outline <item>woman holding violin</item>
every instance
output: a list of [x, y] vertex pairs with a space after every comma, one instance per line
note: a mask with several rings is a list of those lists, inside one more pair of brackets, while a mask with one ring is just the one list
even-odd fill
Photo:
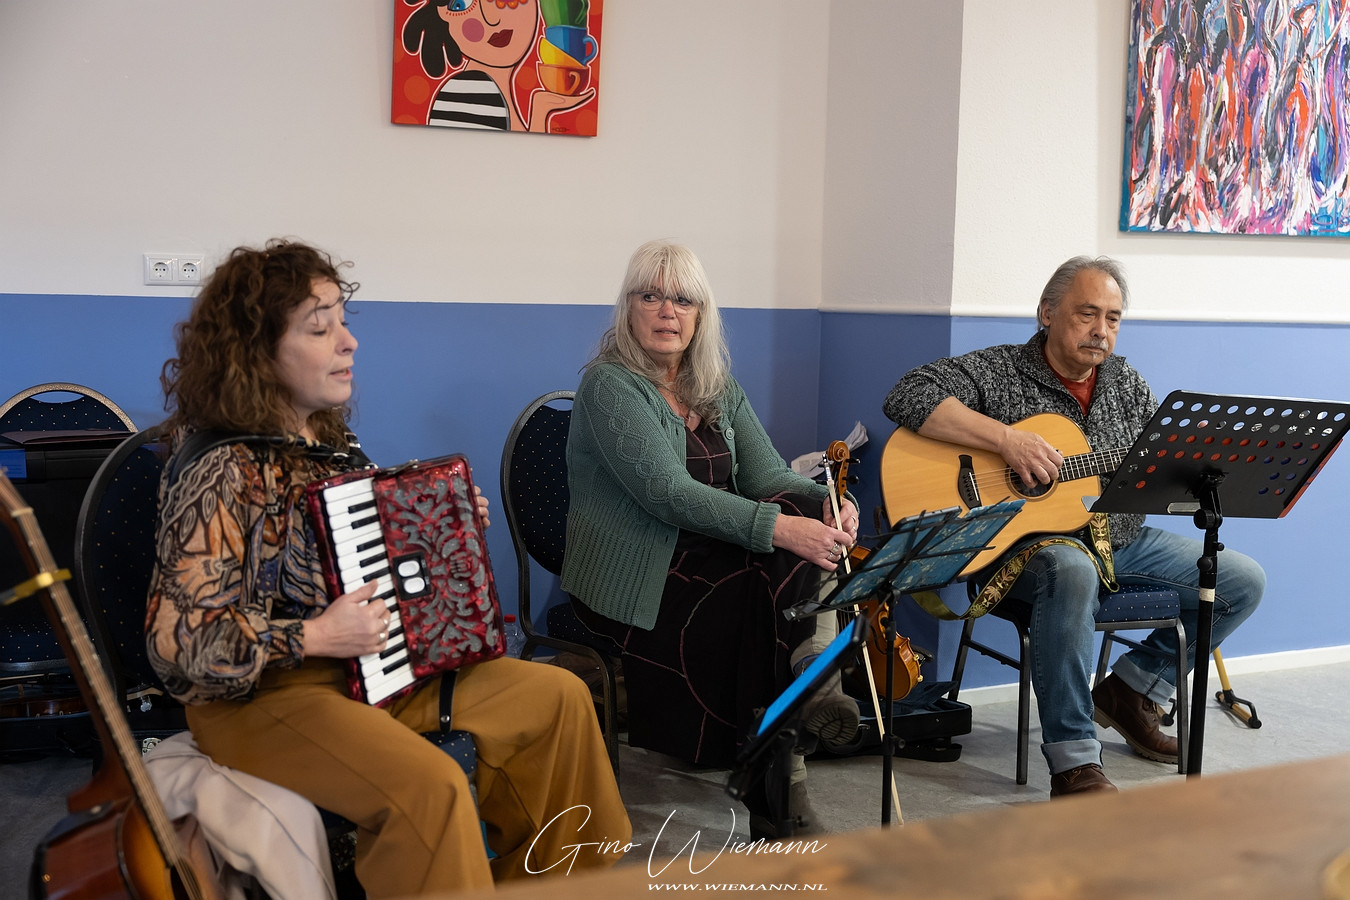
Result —
[[[823, 572], [833, 572], [857, 537], [858, 511], [846, 497], [836, 517], [825, 487], [792, 472], [776, 452], [738, 382], [733, 378], [717, 305], [701, 263], [688, 247], [654, 240], [634, 252], [615, 304], [612, 325], [586, 369], [575, 399], [567, 455], [571, 499], [562, 582], [584, 624], [624, 648], [630, 743], [703, 765], [728, 767], [755, 724], [755, 718], [810, 661], [815, 618], [787, 619], [782, 613], [816, 591]], [[826, 742], [848, 743], [858, 728], [858, 705], [843, 694], [837, 678], [808, 705], [803, 727]], [[796, 757], [789, 811], [807, 831], [816, 823], [805, 794], [805, 765]], [[770, 836], [773, 828], [762, 793], [747, 798], [753, 836]]]

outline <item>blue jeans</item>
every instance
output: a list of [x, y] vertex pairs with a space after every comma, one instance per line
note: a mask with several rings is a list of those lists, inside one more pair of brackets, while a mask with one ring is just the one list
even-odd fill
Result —
[[[1043, 739], [1042, 750], [1052, 774], [1102, 759], [1094, 725], [1090, 681], [1095, 664], [1095, 617], [1103, 591], [1094, 566], [1084, 551], [1065, 545], [1052, 545], [1034, 555], [1010, 593], [1031, 603], [1030, 646], [1032, 684], [1037, 696]], [[1117, 579], [1122, 585], [1144, 583], [1167, 585], [1180, 594], [1183, 626], [1188, 637], [1188, 670], [1194, 667], [1199, 600], [1197, 560], [1203, 553], [1203, 541], [1146, 526], [1137, 539], [1114, 554]], [[1217, 646], [1258, 607], [1265, 585], [1265, 571], [1251, 558], [1226, 548], [1218, 556], [1218, 573], [1213, 610], [1212, 648]], [[1133, 649], [1118, 659], [1111, 669], [1127, 686], [1163, 705], [1169, 702], [1176, 687], [1169, 682], [1177, 638], [1170, 628], [1151, 632], [1142, 643], [1162, 651], [1161, 657]]]

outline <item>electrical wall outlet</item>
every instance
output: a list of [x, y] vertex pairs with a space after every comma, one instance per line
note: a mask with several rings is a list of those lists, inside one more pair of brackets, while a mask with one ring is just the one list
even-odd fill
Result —
[[169, 254], [143, 254], [144, 283], [148, 285], [167, 285], [175, 283], [177, 275], [177, 259]]
[[203, 254], [163, 254], [145, 253], [143, 257], [143, 275], [145, 285], [197, 285], [202, 282]]
[[201, 280], [202, 258], [198, 256], [180, 256], [177, 258], [176, 279], [177, 284], [200, 284]]

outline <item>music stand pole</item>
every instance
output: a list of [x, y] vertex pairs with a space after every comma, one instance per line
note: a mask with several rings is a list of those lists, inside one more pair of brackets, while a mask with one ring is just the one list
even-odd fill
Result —
[[896, 625], [892, 609], [894, 594], [890, 583], [886, 582], [877, 594], [878, 602], [877, 615], [883, 617], [886, 662], [885, 667], [885, 681], [883, 697], [885, 704], [886, 721], [882, 750], [883, 755], [882, 826], [891, 825], [891, 805], [886, 788], [893, 780], [893, 760], [900, 741], [896, 733], [895, 700], [893, 696], [893, 683], [895, 660]]
[[1193, 520], [1197, 527], [1204, 530], [1203, 553], [1197, 560], [1199, 596], [1195, 653], [1195, 664], [1193, 668], [1192, 704], [1187, 755], [1187, 777], [1198, 777], [1201, 771], [1207, 699], [1208, 662], [1212, 644], [1213, 614], [1217, 581], [1218, 555], [1224, 546], [1218, 541], [1218, 531], [1222, 518], [1218, 489], [1223, 479], [1222, 473], [1206, 473], [1196, 491], [1196, 498], [1202, 507], [1194, 513]]
[[764, 738], [764, 748], [752, 760], [739, 760], [728, 777], [727, 791], [731, 796], [743, 800], [759, 786], [763, 787], [768, 809], [778, 837], [789, 837], [795, 833], [795, 821], [790, 812], [790, 778], [792, 766], [791, 756], [802, 734], [802, 717], [799, 709], [789, 715]]
[[795, 832], [795, 820], [791, 814], [790, 803], [792, 753], [800, 738], [802, 729], [802, 717], [799, 711], [777, 734], [764, 778], [769, 808], [774, 817], [775, 831], [779, 837], [791, 837]]

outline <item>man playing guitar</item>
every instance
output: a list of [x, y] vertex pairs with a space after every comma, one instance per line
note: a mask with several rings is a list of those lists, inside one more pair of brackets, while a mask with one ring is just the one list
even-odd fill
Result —
[[[1031, 495], [1069, 474], [1062, 451], [1021, 420], [1051, 412], [1073, 423], [1094, 450], [1129, 447], [1159, 404], [1141, 374], [1112, 352], [1129, 295], [1122, 269], [1114, 259], [1078, 256], [1062, 264], [1046, 284], [1037, 309], [1038, 332], [1025, 344], [996, 346], [922, 365], [905, 374], [886, 397], [883, 411], [891, 419], [951, 455], [987, 453], [1001, 457]], [[1072, 534], [1033, 534], [1013, 545], [976, 579], [1031, 603], [1030, 661], [1043, 735], [1042, 751], [1050, 768], [1052, 797], [1091, 791], [1116, 790], [1101, 768], [1101, 749], [1092, 720], [1118, 730], [1136, 754], [1175, 765], [1178, 753], [1177, 740], [1161, 731], [1156, 705], [1169, 703], [1173, 693], [1167, 659], [1135, 651], [1123, 655], [1097, 689], [1089, 690], [1098, 594], [1129, 582], [1163, 583], [1179, 591], [1187, 635], [1195, 636], [1199, 599], [1196, 560], [1204, 554], [1201, 541], [1143, 525], [1141, 514], [1086, 515], [1079, 504], [1079, 524], [1088, 525]], [[1219, 571], [1213, 613], [1213, 641], [1215, 647], [1256, 609], [1264, 590], [1265, 574], [1254, 560], [1228, 549]], [[1175, 633], [1159, 629], [1145, 640], [1169, 655], [1174, 653]], [[996, 502], [1009, 494], [1006, 483], [986, 486], [983, 502]], [[1036, 505], [1033, 499], [1024, 506], [1023, 517]], [[1195, 665], [1193, 640], [1188, 665]]]

